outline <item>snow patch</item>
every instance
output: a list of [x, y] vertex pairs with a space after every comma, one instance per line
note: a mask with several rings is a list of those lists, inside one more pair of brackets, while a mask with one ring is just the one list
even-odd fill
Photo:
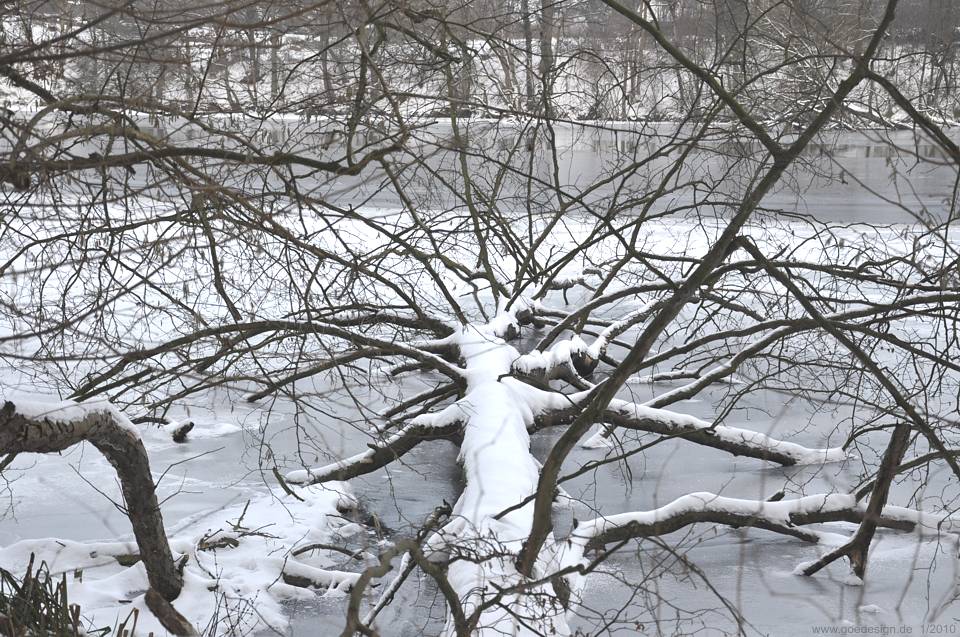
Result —
[[[173, 606], [203, 634], [218, 621], [230, 622], [213, 631], [217, 634], [249, 634], [266, 628], [282, 632], [288, 623], [282, 604], [283, 600], [312, 598], [316, 592], [284, 582], [286, 576], [310, 581], [327, 594], [342, 595], [357, 580], [358, 574], [329, 568], [345, 560], [342, 554], [321, 549], [293, 554], [295, 548], [313, 543], [329, 543], [341, 526], [348, 525], [338, 514], [338, 507], [355, 506], [355, 500], [346, 483], [329, 482], [297, 490], [303, 502], [290, 497], [263, 496], [244, 504], [235, 504], [212, 515], [197, 519], [169, 540], [176, 557], [188, 555], [183, 575], [183, 589]], [[54, 576], [65, 572], [70, 602], [79, 604], [83, 615], [93, 627], [112, 626], [135, 609], [139, 610], [138, 634], [168, 634], [146, 606], [144, 595], [149, 585], [142, 561], [128, 567], [120, 566], [114, 556], [135, 555], [138, 551], [134, 542], [102, 542], [84, 543], [52, 539], [25, 540], [0, 549], [0, 564], [15, 574], [23, 573], [32, 553], [37, 563], [44, 562]], [[219, 541], [219, 548], [202, 548]]]

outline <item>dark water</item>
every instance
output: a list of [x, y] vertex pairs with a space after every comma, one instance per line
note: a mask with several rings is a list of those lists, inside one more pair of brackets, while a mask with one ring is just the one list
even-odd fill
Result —
[[[502, 210], [523, 209], [533, 200], [535, 209], [556, 209], [558, 187], [567, 201], [574, 196], [601, 212], [614, 203], [622, 215], [639, 211], [629, 201], [648, 192], [680, 155], [672, 141], [690, 135], [691, 127], [664, 123], [556, 124], [549, 129], [524, 127], [509, 121], [463, 120], [456, 129], [447, 120], [414, 129], [401, 150], [390, 157], [407, 165], [399, 177], [407, 196], [419, 207], [462, 206], [463, 177], [458, 148], [470, 149], [464, 161], [476, 189], [488, 191]], [[825, 222], [883, 224], [946, 219], [954, 199], [956, 169], [933, 143], [913, 131], [826, 131], [813, 141], [762, 205], [771, 210], [812, 217]], [[342, 125], [321, 120], [309, 122], [295, 117], [271, 120], [235, 119], [212, 116], [208, 126], [225, 134], [211, 134], [182, 121], [143, 122], [144, 130], [180, 146], [207, 145], [249, 152], [226, 134], [250, 141], [269, 155], [274, 152], [298, 153], [315, 160], [343, 162], [346, 150]], [[676, 208], [703, 214], [724, 214], [757, 176], [764, 153], [760, 145], [718, 130], [705, 136], [671, 184], [701, 181], [696, 190], [685, 186], [665, 196], [652, 211]], [[384, 171], [374, 162], [358, 176], [336, 176], [299, 166], [292, 169], [299, 192], [344, 207], [393, 210], [402, 207]], [[202, 162], [217, 182], [255, 193], [262, 189], [283, 192], [285, 183], [269, 170], [242, 170], [207, 159]], [[153, 170], [142, 164], [133, 175], [119, 168], [112, 174], [130, 188], [150, 187], [149, 193], [160, 199], [181, 199], [185, 195], [170, 185], [156, 182]], [[370, 130], [353, 137], [354, 160], [383, 145], [382, 136]], [[88, 143], [71, 150], [78, 155], [106, 150]], [[633, 168], [608, 183], [608, 177], [632, 164]], [[437, 177], [443, 177], [457, 193], [438, 185]], [[525, 173], [535, 176], [531, 185], [522, 177]], [[92, 169], [86, 177], [100, 176]]]

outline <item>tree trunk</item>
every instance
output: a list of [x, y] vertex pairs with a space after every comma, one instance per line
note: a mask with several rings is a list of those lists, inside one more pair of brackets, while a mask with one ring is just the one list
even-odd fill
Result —
[[0, 410], [0, 454], [34, 453], [57, 453], [83, 441], [90, 442], [102, 453], [116, 470], [120, 481], [126, 508], [146, 571], [150, 587], [156, 595], [151, 596], [152, 608], [168, 631], [180, 635], [193, 635], [193, 628], [167, 603], [178, 598], [182, 585], [182, 579], [167, 541], [146, 451], [134, 427], [122, 414], [106, 403], [91, 405], [70, 403], [54, 404], [23, 404], [19, 407], [7, 400]]
[[539, 73], [542, 84], [541, 96], [542, 102], [542, 112], [545, 117], [551, 117], [552, 70], [554, 61], [553, 56], [554, 19], [555, 15], [553, 0], [543, 0], [540, 23], [540, 50]]
[[325, 102], [329, 102], [333, 100], [333, 84], [329, 66], [329, 35], [325, 34], [323, 37], [321, 59], [321, 67], [324, 91], [324, 96]]
[[535, 95], [533, 73], [533, 53], [532, 49], [533, 43], [533, 39], [529, 5], [529, 0], [521, 0], [520, 7], [523, 29], [525, 61], [525, 77], [526, 99], [526, 107], [528, 111], [532, 111], [534, 106], [535, 99]]
[[257, 94], [257, 85], [259, 81], [260, 75], [259, 47], [256, 38], [256, 32], [252, 25], [258, 23], [259, 19], [256, 7], [249, 7], [247, 11], [247, 20], [249, 27], [246, 33], [248, 45], [248, 53], [251, 65], [250, 67], [249, 84], [251, 88], [251, 92], [255, 95]]
[[280, 96], [280, 75], [281, 71], [280, 64], [280, 49], [282, 45], [282, 39], [279, 33], [273, 33], [271, 36], [271, 54], [270, 58], [271, 62], [271, 98], [275, 100]]

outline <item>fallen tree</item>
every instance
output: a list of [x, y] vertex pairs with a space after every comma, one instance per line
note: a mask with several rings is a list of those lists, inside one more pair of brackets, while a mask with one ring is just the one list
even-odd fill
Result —
[[[934, 157], [886, 146], [956, 177], [957, 145], [920, 106], [923, 98], [879, 73], [898, 0], [834, 26], [813, 21], [796, 37], [780, 28], [803, 11], [786, 2], [727, 35], [727, 52], [686, 39], [648, 12], [606, 0], [607, 14], [643, 37], [677, 82], [674, 100], [685, 116], [669, 126], [580, 124], [563, 120], [552, 87], [564, 62], [550, 59], [551, 29], [545, 28], [538, 71], [542, 86], [502, 121], [467, 122], [462, 107], [485, 97], [471, 93], [471, 65], [508, 54], [521, 39], [534, 63], [529, 9], [522, 17], [528, 37], [512, 38], [463, 7], [316, 5], [248, 16], [229, 4], [186, 18], [122, 7], [86, 25], [94, 40], [71, 34], [66, 59], [115, 63], [139, 80], [145, 41], [121, 38], [130, 26], [163, 23], [166, 37], [198, 48], [209, 64], [192, 85], [194, 107], [105, 87], [97, 96], [29, 79], [39, 50], [24, 40], [3, 76], [42, 104], [28, 117], [11, 120], [3, 196], [14, 211], [3, 235], [1, 356], [30, 380], [58, 376], [58, 388], [75, 400], [57, 417], [6, 403], [0, 434], [4, 468], [20, 453], [55, 453], [86, 440], [104, 452], [119, 474], [137, 545], [98, 549], [145, 568], [153, 598], [178, 601], [185, 567], [200, 599], [224, 587], [234, 599], [293, 599], [306, 587], [350, 593], [343, 634], [377, 634], [379, 617], [414, 571], [427, 575], [448, 610], [443, 630], [450, 635], [569, 635], [594, 573], [626, 542], [675, 534], [699, 524], [762, 529], [832, 550], [798, 569], [808, 577], [842, 557], [864, 579], [877, 529], [942, 537], [957, 530], [950, 505], [959, 472], [955, 431], [957, 292], [956, 194], [942, 206], [942, 218], [907, 227], [820, 223], [770, 200], [802, 178], [845, 180], [823, 166], [822, 151], [863, 91], [882, 90], [918, 128], [912, 143], [933, 145]], [[464, 480], [456, 502], [353, 560], [357, 550], [326, 541], [298, 542], [306, 524], [273, 538], [240, 524], [174, 542], [184, 566], [167, 543], [144, 447], [132, 422], [99, 401], [107, 397], [141, 426], [168, 420], [220, 393], [263, 414], [259, 468], [287, 508], [306, 507], [338, 483], [422, 459], [425, 443], [452, 442]], [[772, 498], [748, 499], [698, 490], [643, 512], [598, 511], [563, 487], [662, 446], [696, 446], [782, 480]], [[762, 391], [818, 403], [848, 401], [857, 407], [825, 431], [770, 432], [771, 417], [753, 429], [728, 422], [751, 394]], [[269, 108], [256, 98], [259, 37], [297, 39], [320, 28], [334, 44], [291, 61], [286, 95], [278, 72]], [[308, 434], [312, 421], [364, 429], [364, 446], [342, 459]], [[771, 121], [767, 80], [794, 73], [815, 88]], [[615, 149], [599, 173], [567, 161], [591, 136], [611, 134]], [[896, 491], [896, 480], [939, 469], [946, 475], [938, 502]], [[263, 573], [249, 580], [209, 569], [204, 556], [225, 557], [239, 545]], [[422, 86], [443, 86], [449, 123], [425, 123]], [[843, 464], [863, 484], [805, 484]], [[564, 529], [557, 511], [567, 505], [591, 509], [590, 518]], [[308, 558], [314, 551], [348, 554], [351, 573]], [[705, 418], [683, 412], [719, 386], [722, 391]], [[282, 623], [249, 618], [212, 632], [249, 631]], [[231, 115], [209, 116], [198, 109], [202, 101], [237, 103]], [[247, 66], [252, 100], [236, 95], [237, 67]], [[364, 596], [393, 570], [399, 572], [366, 607]], [[324, 91], [309, 94], [305, 72], [323, 80]], [[283, 427], [293, 447], [276, 446], [273, 428]], [[575, 450], [585, 445], [594, 455], [573, 467]], [[328, 58], [345, 45], [357, 63]], [[541, 7], [537, 16], [549, 28], [556, 15]], [[240, 46], [239, 63], [218, 46]], [[738, 43], [751, 55], [732, 63]]]

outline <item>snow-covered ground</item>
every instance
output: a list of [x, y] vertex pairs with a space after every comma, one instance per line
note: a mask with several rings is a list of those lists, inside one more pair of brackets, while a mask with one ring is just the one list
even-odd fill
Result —
[[[735, 138], [736, 122], [724, 111], [677, 174], [665, 177], [682, 148], [667, 140], [688, 132], [711, 107], [698, 82], [637, 34], [591, 39], [572, 29], [551, 41], [554, 59], [549, 106], [524, 95], [524, 65], [539, 66], [542, 43], [472, 36], [444, 54], [396, 35], [361, 53], [365, 27], [331, 44], [329, 34], [285, 33], [272, 29], [203, 26], [178, 32], [166, 68], [149, 61], [127, 74], [121, 45], [114, 63], [65, 55], [14, 62], [17, 70], [60, 97], [91, 92], [98, 107], [120, 109], [134, 127], [112, 114], [90, 116], [86, 130], [8, 70], [0, 81], [3, 116], [34, 137], [2, 139], [9, 161], [0, 249], [0, 350], [10, 366], [0, 370], [0, 399], [62, 398], [116, 360], [117, 378], [140, 368], [112, 398], [134, 419], [148, 452], [174, 554], [183, 561], [185, 589], [175, 605], [202, 634], [337, 635], [344, 620], [346, 591], [393, 537], [410, 536], [437, 504], [452, 503], [453, 519], [427, 541], [475, 559], [453, 560], [447, 575], [469, 613], [500, 587], [523, 582], [516, 556], [532, 522], [538, 470], [563, 428], [535, 430], [536, 416], [585, 397], [531, 388], [512, 373], [549, 379], [579, 356], [621, 358], [642, 316], [666, 294], [659, 268], [676, 281], [718, 235], [728, 213], [761, 171], [755, 144]], [[668, 433], [599, 425], [568, 457], [566, 471], [623, 454], [622, 459], [562, 480], [552, 533], [532, 571], [586, 562], [585, 548], [601, 531], [714, 508], [766, 522], [767, 531], [699, 523], [661, 538], [627, 544], [583, 580], [571, 575], [574, 613], [541, 595], [555, 583], [508, 594], [510, 609], [492, 606], [480, 617], [489, 631], [678, 634], [811, 634], [826, 626], [861, 632], [954, 632], [960, 620], [960, 565], [955, 516], [960, 488], [940, 464], [902, 477], [890, 502], [929, 511], [884, 510], [915, 530], [879, 532], [865, 582], [851, 577], [842, 561], [811, 579], [796, 570], [850, 536], [851, 522], [820, 523], [792, 538], [778, 535], [796, 512], [855, 506], [849, 495], [877, 461], [886, 433], [867, 433], [843, 449], [852, 430], [881, 421], [869, 381], [847, 391], [849, 357], [830, 337], [771, 328], [642, 370], [623, 387], [606, 416], [653, 420]], [[899, 277], [920, 281], [930, 294], [960, 286], [952, 275], [926, 276], [954, 260], [960, 245], [953, 230], [930, 237], [914, 221], [941, 223], [956, 199], [955, 167], [911, 130], [902, 109], [874, 82], [861, 82], [817, 142], [810, 145], [742, 232], [806, 286], [841, 299], [838, 314], [897, 300], [914, 308], [927, 297], [900, 298]], [[63, 578], [90, 627], [112, 626], [136, 610], [138, 633], [164, 632], [145, 606], [146, 571], [135, 559], [114, 470], [89, 444], [55, 455], [0, 458], [0, 566], [21, 573], [33, 555]], [[424, 346], [450, 346], [463, 360], [434, 366], [459, 381], [462, 394], [411, 422], [428, 429], [458, 423], [457, 445], [434, 439], [368, 476], [310, 485], [314, 476], [367, 463], [406, 430], [388, 431], [379, 415], [399, 398], [434, 387], [441, 373], [391, 375], [386, 359], [418, 348], [407, 300], [451, 333]], [[785, 61], [794, 37], [756, 51], [772, 68], [739, 87], [737, 69], [718, 62], [709, 38], [684, 44], [778, 137], [786, 138], [822, 104], [817, 94], [849, 71], [846, 61]], [[772, 279], [750, 264], [705, 285], [658, 347], [671, 348], [723, 328], [806, 315]], [[538, 347], [546, 331], [524, 327], [520, 339], [503, 340], [521, 308], [561, 317], [588, 297], [576, 286], [633, 251], [658, 255], [624, 267], [613, 287], [639, 282], [651, 289], [606, 306], [582, 334]], [[958, 94], [929, 73], [935, 56], [886, 43], [871, 68], [899, 85], [935, 123], [957, 125]], [[432, 579], [420, 573], [404, 583], [376, 623], [383, 635], [451, 634], [451, 621]], [[231, 161], [196, 154], [180, 176], [158, 156], [111, 169], [94, 165], [120, 146], [149, 149], [201, 146], [233, 154]], [[15, 51], [69, 32], [67, 8], [60, 17], [0, 16], [0, 37]], [[406, 191], [401, 202], [394, 177], [373, 162], [357, 176], [332, 177], [317, 162], [348, 162], [390, 142], [400, 125], [403, 141], [393, 153]], [[955, 347], [956, 334], [908, 310], [885, 331], [908, 342]], [[922, 392], [924, 413], [955, 419], [960, 378], [948, 373]], [[487, 289], [545, 266], [527, 290], [554, 275], [564, 291], [522, 294], [510, 308]], [[362, 342], [376, 345], [354, 370], [283, 381]], [[922, 385], [928, 364], [890, 349], [873, 352], [907, 389]], [[119, 22], [93, 25], [58, 43], [62, 51], [117, 42]], [[39, 162], [62, 144], [88, 168], [62, 176]], [[729, 375], [732, 353], [772, 333], [776, 344]], [[400, 313], [397, 323], [338, 326], [370, 310]], [[361, 504], [387, 526], [386, 539], [354, 519]], [[494, 220], [480, 240], [493, 266], [477, 275], [477, 238], [488, 215]], [[551, 228], [529, 262], [514, 246]], [[754, 451], [738, 457], [692, 440], [698, 436]], [[378, 89], [355, 91], [373, 55]], [[578, 124], [519, 117], [525, 110], [551, 111]], [[636, 237], [596, 237], [643, 218]], [[66, 329], [35, 336], [59, 309]], [[823, 264], [861, 266], [850, 278], [826, 271]], [[360, 123], [369, 129], [345, 143], [342, 129]], [[181, 444], [170, 435], [188, 420], [194, 427]], [[643, 208], [661, 177], [668, 193]], [[239, 343], [251, 344], [243, 356], [217, 356]], [[960, 447], [960, 432], [943, 426], [946, 443]], [[686, 369], [717, 379], [700, 389]], [[267, 324], [261, 332], [236, 329], [245, 321]], [[532, 628], [514, 615], [517, 610], [536, 614]], [[549, 220], [565, 201], [575, 210]], [[579, 258], [550, 272], [571, 251]], [[596, 238], [594, 254], [575, 252]], [[163, 350], [174, 337], [190, 345]], [[836, 132], [852, 124], [872, 132]], [[367, 603], [384, 590], [367, 587]]]
[[[328, 546], [363, 532], [362, 528], [341, 514], [356, 504], [347, 484], [329, 483], [299, 490], [300, 501], [284, 494], [257, 493], [242, 503], [200, 511], [170, 527], [171, 545], [175, 559], [187, 558], [183, 571], [184, 587], [175, 606], [204, 634], [244, 634], [256, 629], [285, 630], [288, 620], [282, 602], [315, 598], [313, 587], [328, 595], [342, 595], [358, 577], [357, 573], [335, 570], [345, 562], [352, 570], [355, 560], [316, 544]], [[149, 587], [142, 561], [130, 567], [117, 561], [138, 551], [132, 541], [80, 542], [63, 539], [71, 534], [61, 526], [56, 538], [20, 540], [0, 549], [0, 564], [14, 573], [24, 572], [31, 558], [54, 574], [66, 573], [70, 600], [82, 608], [86, 624], [91, 628], [112, 627], [136, 610], [137, 634], [166, 634], [146, 605], [143, 594]]]
[[[866, 585], [853, 587], [840, 564], [826, 577], [807, 579], [792, 574], [797, 564], [815, 558], [823, 549], [755, 530], [746, 532], [700, 525], [669, 537], [674, 554], [646, 542], [639, 551], [625, 549], [590, 578], [576, 624], [588, 629], [602, 612], [627, 604], [616, 625], [627, 632], [660, 624], [664, 633], [705, 627], [707, 634], [725, 634], [734, 627], [717, 594], [733, 599], [751, 630], [779, 636], [808, 625], [880, 625], [947, 620], [955, 610], [939, 607], [953, 592], [957, 551], [951, 540], [932, 541], [915, 534], [882, 531]], [[313, 595], [279, 582], [291, 549], [345, 532], [334, 507], [342, 496], [330, 490], [313, 490], [307, 503], [295, 502], [277, 491], [269, 494], [258, 465], [266, 452], [283, 458], [295, 453], [291, 423], [299, 419], [291, 406], [279, 401], [266, 410], [240, 402], [240, 394], [214, 393], [173, 417], [197, 422], [186, 446], [169, 440], [169, 427], [143, 427], [150, 454], [175, 552], [191, 553], [186, 580], [190, 603], [179, 609], [203, 626], [223, 600], [247, 599], [260, 614], [241, 613], [247, 626], [285, 628], [299, 635], [335, 634], [344, 609], [336, 587], [319, 606]], [[118, 497], [109, 466], [91, 450], [75, 449], [59, 457], [20, 458], [7, 472], [13, 514], [0, 524], [4, 545], [0, 562], [9, 568], [22, 564], [31, 550], [40, 551], [52, 568], [97, 550], [97, 557], [83, 558], [84, 579], [72, 581], [71, 598], [81, 602], [93, 625], [104, 625], [135, 607], [145, 586], [142, 568], [121, 569], [102, 546], [56, 545], [35, 538], [58, 537], [75, 541], [112, 541], [126, 534], [126, 523], [104, 495]], [[681, 442], [670, 442], [562, 485], [572, 499], [566, 524], [615, 512], [652, 510], [693, 491], [708, 491], [735, 498], [762, 499], [783, 488], [795, 493], [843, 492], [853, 486], [860, 466], [854, 461], [782, 469]], [[398, 465], [355, 481], [354, 492], [393, 529], [407, 529], [442, 499], [455, 500], [461, 485], [452, 445], [433, 443], [410, 454]], [[836, 427], [856, 411], [851, 405], [814, 403], [768, 390], [749, 394], [725, 422], [812, 448], [838, 445], [843, 439]], [[384, 611], [380, 624], [384, 634], [430, 634], [439, 630], [435, 593], [425, 578], [402, 587], [401, 603]], [[652, 226], [648, 241], [666, 251], [698, 253], [720, 224], [699, 220]], [[317, 435], [330, 457], [345, 458], [364, 446], [365, 433], [344, 424], [351, 416], [341, 413], [335, 417], [313, 417], [306, 428]], [[794, 259], [811, 262], [840, 247], [809, 241], [810, 226], [800, 223], [748, 229], [758, 241], [791, 244]], [[881, 242], [892, 251], [916, 248], [907, 225], [880, 229], [854, 226], [835, 230], [836, 239], [851, 249]], [[195, 545], [213, 529], [232, 530], [246, 507], [241, 527], [264, 532], [243, 538], [237, 548], [219, 549], [209, 557]], [[672, 408], [710, 422], [734, 385], [713, 388]], [[620, 397], [640, 404], [683, 381], [649, 383], [641, 378], [625, 387]], [[542, 457], [558, 433], [547, 430], [532, 436], [533, 453]], [[570, 462], [579, 463], [621, 450], [615, 445], [605, 450], [577, 449]], [[938, 498], [952, 488], [943, 474], [930, 476], [925, 489]], [[326, 551], [301, 568], [329, 568], [337, 556]], [[620, 579], [650, 584], [637, 599]], [[914, 495], [915, 482], [898, 485], [893, 499]], [[621, 318], [637, 308], [633, 304], [612, 308], [609, 318]], [[852, 525], [832, 522], [821, 530], [845, 534]], [[561, 307], [562, 296], [554, 292], [543, 302]], [[339, 560], [339, 567], [358, 571], [359, 563]], [[8, 374], [9, 387], [30, 391]], [[308, 467], [325, 458], [301, 457]], [[570, 241], [577, 238], [577, 223], [570, 223]], [[214, 592], [207, 585], [218, 576], [222, 582]], [[682, 558], [689, 559], [699, 570], [687, 569]], [[346, 534], [360, 532], [347, 524]]]
[[[374, 435], [364, 420], [396, 396], [426, 389], [430, 379], [405, 378], [397, 385], [374, 374], [372, 386], [355, 384], [349, 401], [337, 379], [311, 378], [293, 384], [312, 408], [306, 412], [283, 397], [250, 405], [244, 400], [253, 388], [239, 382], [176, 402], [167, 416], [197, 423], [183, 446], [170, 440], [170, 426], [141, 426], [176, 553], [189, 553], [187, 586], [196, 601], [181, 610], [203, 627], [223, 598], [244, 598], [264, 615], [242, 614], [245, 627], [288, 629], [298, 635], [336, 634], [345, 608], [341, 586], [317, 599], [280, 581], [295, 547], [351, 533], [357, 546], [376, 553], [376, 539], [337, 518], [333, 492], [312, 488], [308, 503], [295, 502], [277, 490], [270, 467], [302, 471], [365, 452]], [[650, 542], [623, 551], [589, 578], [575, 626], [593, 631], [597, 612], [628, 604], [615, 626], [628, 633], [658, 625], [665, 635], [702, 626], [720, 635], [735, 627], [719, 596], [731, 599], [753, 629], [776, 636], [817, 624], [942, 621], [957, 610], [938, 606], [953, 593], [956, 550], [951, 539], [938, 542], [912, 534], [882, 532], [865, 586], [851, 586], [841, 564], [812, 581], [792, 574], [798, 564], [815, 558], [823, 548], [753, 530], [746, 532], [700, 525], [668, 537], [675, 554]], [[830, 464], [784, 468], [673, 440], [562, 484], [570, 504], [556, 531], [561, 538], [572, 531], [574, 521], [630, 511], [651, 511], [691, 492], [712, 492], [728, 498], [763, 500], [783, 488], [791, 495], [844, 492], [855, 486], [862, 466], [835, 453], [814, 454]], [[71, 544], [59, 548], [36, 538], [113, 542], [127, 535], [127, 523], [110, 501], [120, 497], [111, 468], [93, 450], [80, 446], [60, 456], [22, 457], [4, 471], [9, 514], [0, 521], [0, 565], [18, 568], [34, 547], [57, 564], [95, 549]], [[804, 263], [843, 262], [847, 255], [876, 252], [938, 263], [948, 257], [943, 244], [925, 237], [894, 204], [867, 197], [851, 198], [845, 184], [828, 185], [800, 169], [792, 176], [802, 193], [784, 190], [765, 201], [772, 208], [798, 209], [835, 222], [826, 242], [810, 222], [759, 217], [745, 232], [767, 251]], [[456, 502], [464, 487], [455, 447], [437, 440], [415, 449], [393, 466], [352, 481], [353, 493], [397, 532], [410, 531], [440, 501]], [[722, 423], [813, 449], [834, 448], [843, 443], [851, 422], [867, 419], [870, 409], [847, 404], [823, 403], [763, 388], [744, 397]], [[145, 584], [142, 569], [121, 570], [100, 548], [71, 592], [97, 626], [136, 606]], [[228, 245], [221, 252], [241, 309], [257, 318], [276, 320], [298, 310], [252, 282], [286, 276], [281, 267], [258, 254], [232, 253]], [[429, 577], [405, 583], [398, 603], [384, 610], [378, 623], [384, 634], [437, 634], [446, 618]], [[701, 255], [723, 222], [705, 215], [645, 223], [636, 247], [668, 255]], [[595, 148], [577, 131], [561, 131], [563, 166], [572, 185], [591, 183], [620, 149], [604, 133]], [[869, 135], [844, 136], [857, 142], [821, 161], [872, 187], [891, 189], [889, 157], [870, 156]], [[194, 329], [194, 322], [123, 304], [116, 315], [128, 323], [125, 342], [146, 346]], [[156, 273], [157, 282], [192, 296], [201, 312], [216, 321], [225, 313], [214, 290], [195, 286], [211, 276], [204, 262]], [[743, 380], [736, 378], [669, 407], [699, 428], [715, 421]], [[928, 477], [923, 491], [912, 476], [896, 488], [893, 502], [954, 503], [957, 489], [942, 472]], [[62, 391], [54, 379], [41, 384], [29, 365], [2, 371], [3, 397]], [[33, 288], [35, 262], [26, 257], [13, 263], [24, 272], [2, 290], [12, 304], [41, 295], [61, 298], [55, 276], [42, 292]], [[935, 218], [951, 188], [934, 168], [918, 178], [910, 209], [928, 207]], [[629, 382], [618, 398], [640, 405], [684, 384], [683, 380], [650, 382], [642, 376], [671, 369], [667, 362]], [[209, 531], [234, 528], [249, 500], [244, 529], [278, 528], [213, 551], [196, 550], [197, 543]], [[357, 219], [345, 217], [334, 221], [346, 245], [373, 251], [387, 239]], [[511, 361], [499, 361], [473, 373], [470, 380], [487, 391], [479, 406], [494, 409], [508, 389], [492, 380], [511, 368]], [[618, 432], [606, 445], [574, 451], [569, 461], [573, 467], [649, 440], [648, 435]], [[582, 242], [593, 219], [572, 214], [557, 226], [550, 243], [559, 253]], [[324, 550], [292, 562], [296, 568], [359, 570], [363, 564]], [[474, 448], [527, 444], [521, 422], [511, 421], [510, 442], [483, 430], [469, 430]], [[408, 221], [395, 202], [379, 200], [358, 210], [387, 227]], [[134, 221], [168, 214], [177, 202], [142, 197], [124, 212]], [[521, 457], [516, 475], [497, 475], [498, 495], [511, 487], [529, 492], [534, 464]], [[649, 297], [615, 303], [597, 318], [622, 322], [644, 307]], [[421, 272], [399, 259], [383, 261], [396, 277], [419, 276], [424, 299], [433, 293]], [[540, 303], [561, 312], [584, 298], [573, 290], [548, 294]], [[559, 432], [544, 429], [530, 437], [534, 457], [542, 460]], [[338, 248], [315, 220], [298, 221], [317, 247]], [[933, 338], [935, 327], [915, 317], [900, 322], [906, 336]], [[466, 503], [476, 509], [485, 471], [470, 473]], [[284, 369], [290, 353], [279, 347], [261, 359], [270, 371]], [[872, 302], [891, 292], [866, 285], [847, 294]], [[56, 233], [59, 218], [32, 225], [27, 218], [24, 227], [32, 233]], [[88, 371], [82, 362], [57, 371], [76, 382]], [[525, 332], [514, 354], [531, 348], [544, 333]], [[451, 244], [446, 254], [469, 261], [471, 246]], [[455, 294], [468, 295], [470, 288], [451, 276], [447, 282]], [[849, 533], [851, 524], [830, 523], [821, 533]], [[534, 368], [553, 359], [548, 351], [529, 355]], [[756, 282], [749, 292], [758, 297], [771, 290], [769, 282]], [[807, 356], [835, 354], [812, 341]], [[385, 305], [393, 300], [376, 289], [369, 299]], [[133, 245], [155, 237], [148, 232], [127, 237]], [[898, 225], [871, 227], [855, 221], [893, 221]], [[428, 134], [441, 140], [450, 127], [439, 125]], [[505, 258], [496, 263], [508, 275], [516, 264]], [[584, 275], [580, 262], [560, 277]], [[446, 229], [456, 222], [440, 218], [435, 228]], [[868, 462], [875, 460], [873, 449], [860, 447]], [[219, 575], [223, 583], [212, 592], [207, 585]], [[879, 448], [883, 436], [864, 438]], [[700, 571], [682, 563], [686, 555]], [[479, 452], [478, 461], [497, 464]]]

